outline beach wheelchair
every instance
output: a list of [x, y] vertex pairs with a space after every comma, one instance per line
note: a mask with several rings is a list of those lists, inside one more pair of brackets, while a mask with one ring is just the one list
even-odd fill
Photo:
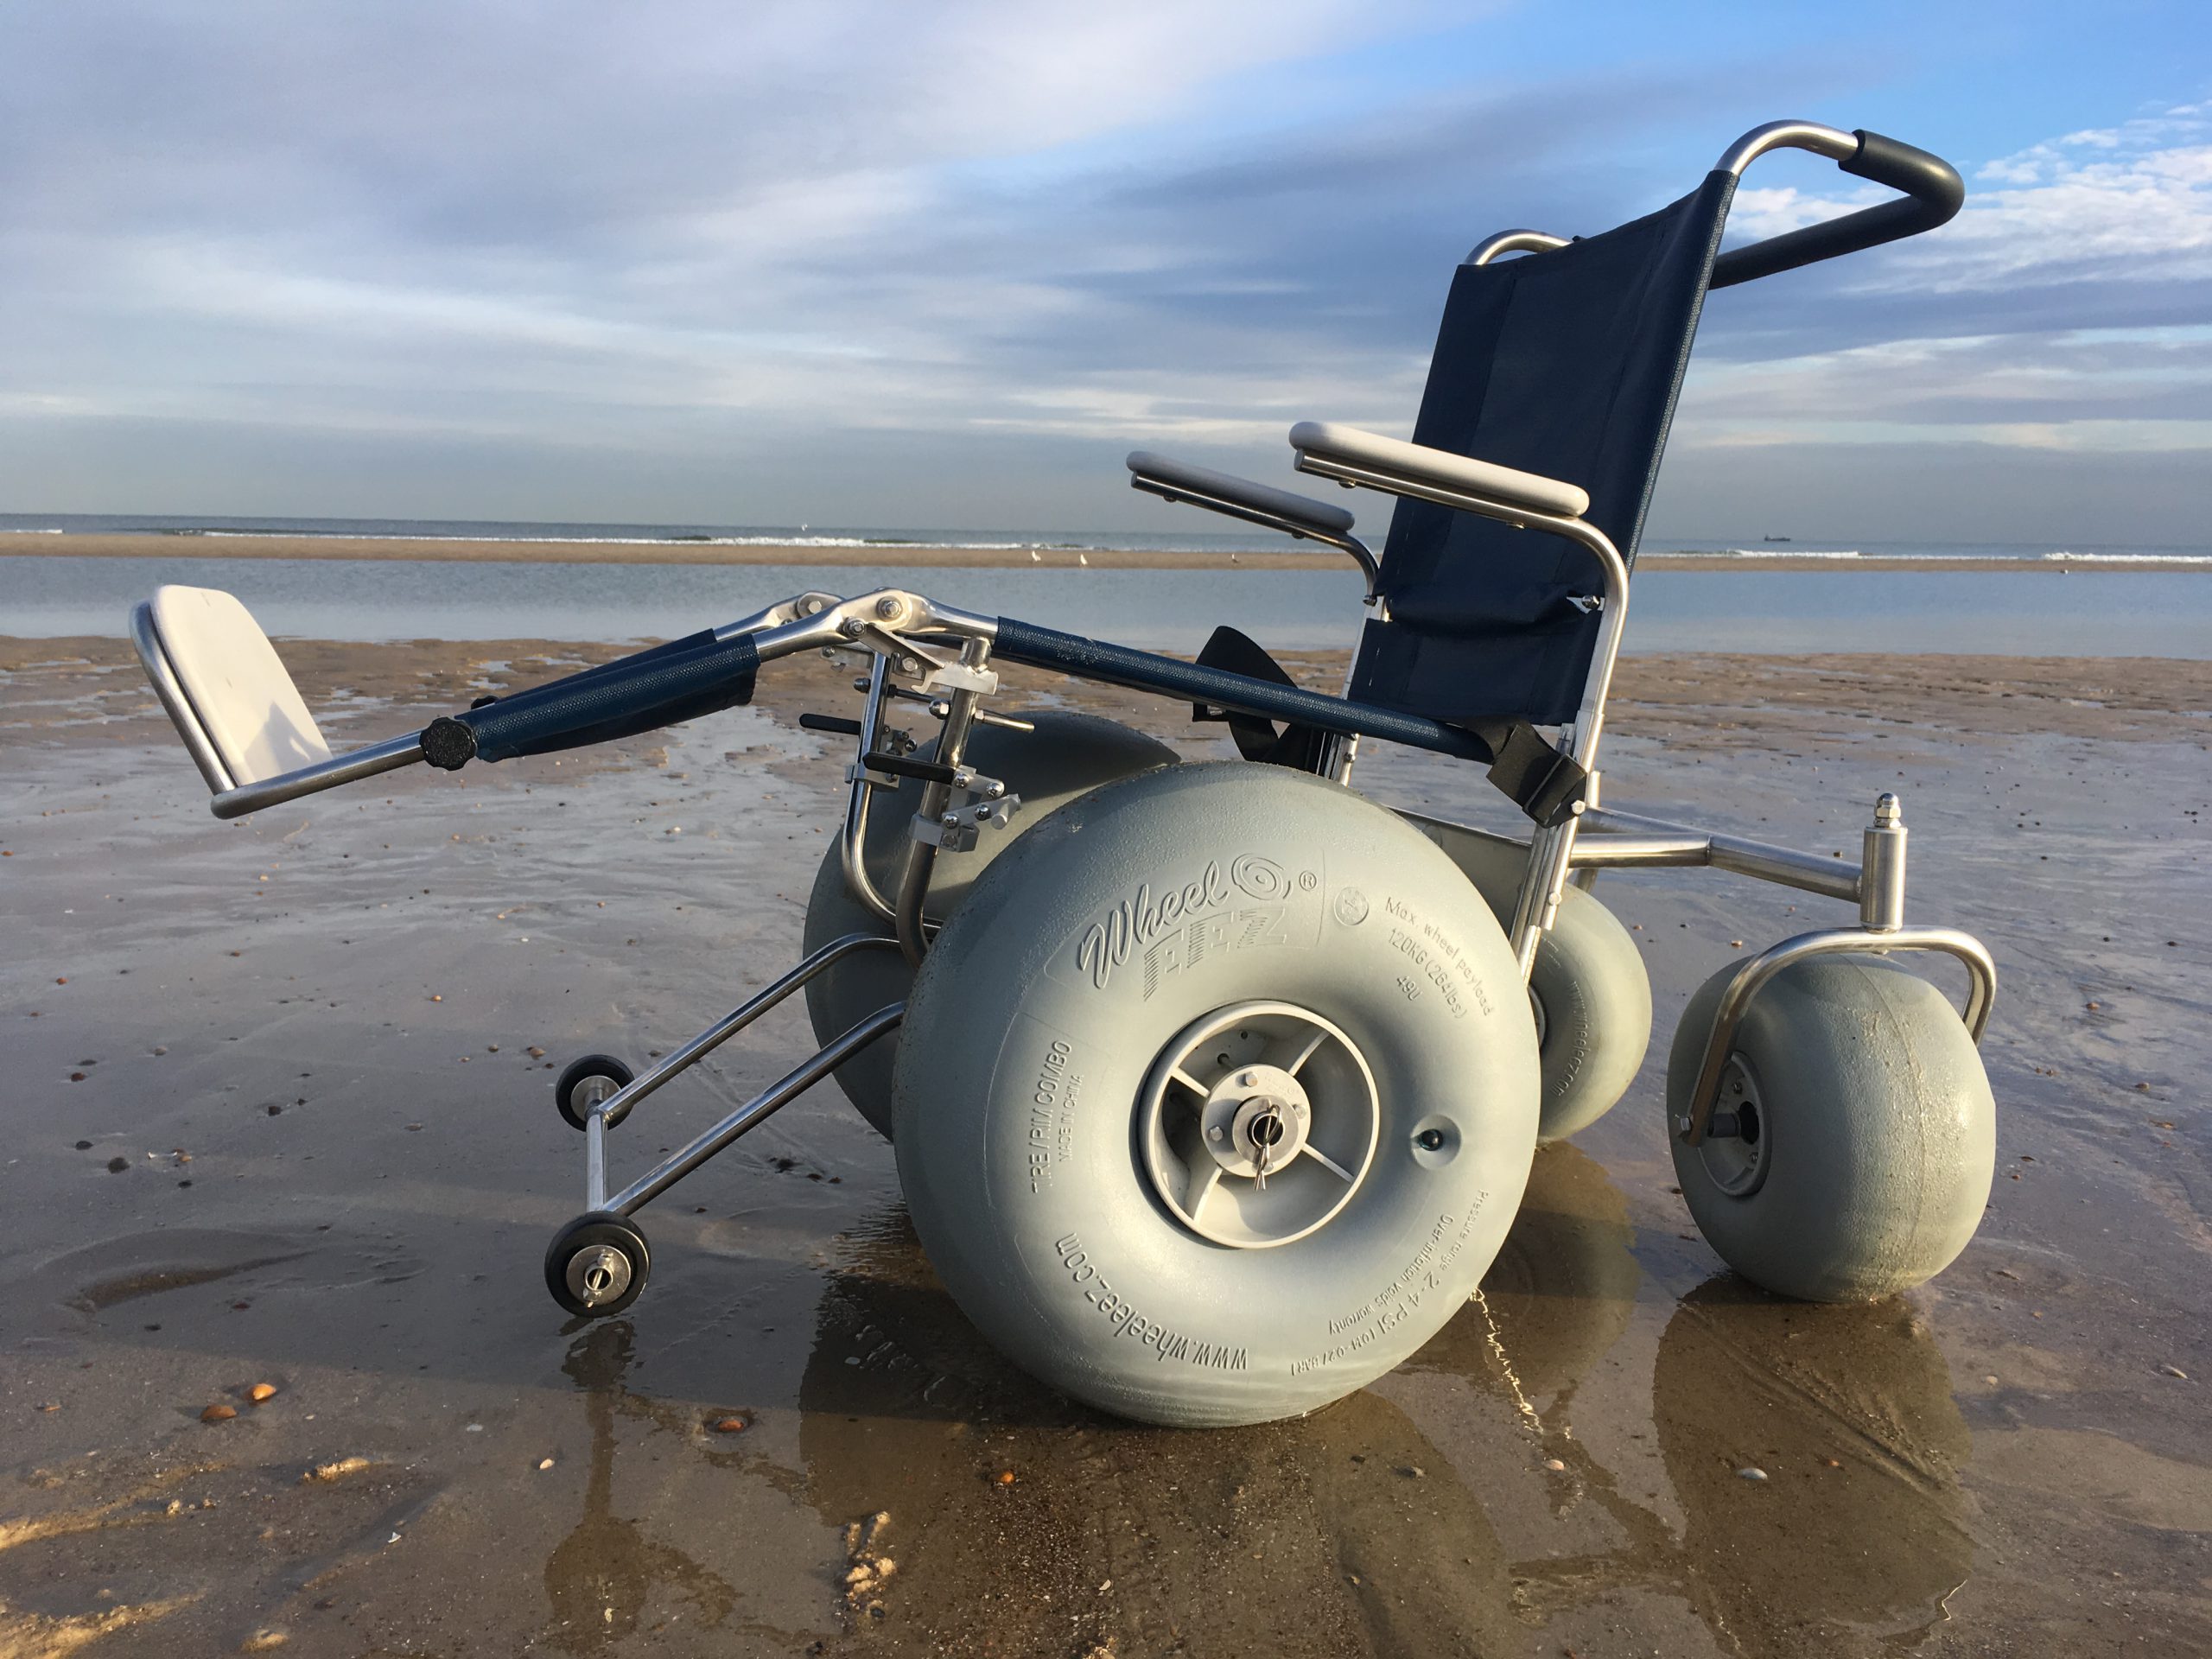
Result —
[[[586, 1205], [544, 1258], [552, 1297], [580, 1318], [629, 1308], [652, 1266], [640, 1210], [826, 1077], [891, 1140], [915, 1230], [950, 1296], [1007, 1357], [1070, 1396], [1129, 1418], [1179, 1426], [1250, 1423], [1309, 1411], [1362, 1387], [1418, 1350], [1472, 1295], [1510, 1225], [1538, 1145], [1585, 1128], [1622, 1096], [1645, 1057], [1653, 1003], [1639, 949], [1588, 887], [1603, 869], [1707, 866], [1856, 906], [1853, 921], [1801, 934], [1720, 969], [1688, 1002], [1667, 1067], [1665, 1130], [1688, 1211], [1727, 1264], [1773, 1293], [1816, 1301], [1867, 1301], [1917, 1285], [1949, 1264], [1975, 1230], [1993, 1174], [1993, 1104], [1977, 1049], [1996, 989], [1989, 952], [1963, 931], [1905, 923], [1905, 827], [1894, 794], [1875, 802], [1857, 863], [1621, 811], [1601, 796], [1600, 741], [1641, 527], [1706, 293], [1934, 228], [1959, 210], [1963, 187], [1942, 160], [1878, 135], [1787, 121], [1746, 134], [1687, 197], [1586, 239], [1512, 230], [1480, 243], [1455, 273], [1411, 442], [1311, 422], [1289, 432], [1296, 470], [1396, 499], [1379, 559], [1342, 507], [1142, 452], [1128, 458], [1136, 488], [1344, 550], [1365, 575], [1367, 615], [1342, 696], [1301, 688], [1253, 641], [1224, 626], [1192, 662], [938, 603], [918, 592], [804, 593], [740, 620], [435, 719], [421, 731], [334, 756], [261, 631], [228, 594], [165, 588], [134, 615], [139, 654], [226, 818], [417, 763], [454, 770], [621, 738], [747, 702], [765, 664], [823, 650], [855, 671], [856, 710], [800, 721], [853, 743], [842, 823], [814, 884], [799, 963], [702, 1034], [642, 1070], [594, 1054], [560, 1074], [556, 1105], [583, 1137]], [[626, 1185], [608, 1174], [609, 1137], [661, 1086], [802, 988], [821, 1046], [774, 1084]], [[1722, 254], [1721, 231], [1741, 173], [1777, 146], [1808, 149], [1902, 197]], [[1189, 702], [1198, 720], [1225, 721], [1241, 759], [1188, 764], [1153, 738], [1096, 716], [996, 706], [1006, 663]], [[1529, 826], [1511, 838], [1377, 804], [1351, 787], [1362, 742], [1403, 745], [1484, 768]], [[1963, 962], [1972, 985], [1963, 1012], [1902, 964], [1932, 951]]]

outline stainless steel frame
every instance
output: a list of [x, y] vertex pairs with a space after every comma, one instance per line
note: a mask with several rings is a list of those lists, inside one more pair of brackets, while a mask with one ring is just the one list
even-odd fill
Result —
[[1294, 463], [1298, 471], [1335, 480], [1348, 487], [1363, 486], [1476, 513], [1520, 529], [1533, 529], [1573, 539], [1597, 557], [1603, 576], [1599, 627], [1576, 718], [1567, 735], [1567, 755], [1590, 774], [1587, 796], [1562, 824], [1538, 828], [1532, 839], [1530, 860], [1508, 935], [1524, 982], [1532, 971], [1538, 942], [1554, 920], [1563, 895], [1580, 816], [1594, 803], [1599, 783], [1596, 761], [1608, 696], [1628, 612], [1629, 581], [1625, 561], [1604, 532], [1585, 519], [1537, 512], [1522, 505], [1440, 487], [1423, 480], [1301, 450]]
[[586, 1208], [628, 1215], [770, 1116], [861, 1048], [897, 1026], [903, 1014], [903, 1003], [881, 1009], [821, 1050], [813, 1058], [608, 1200], [606, 1192], [605, 1135], [626, 1118], [632, 1106], [688, 1069], [837, 961], [868, 949], [897, 949], [894, 940], [854, 932], [829, 942], [746, 1002], [618, 1090], [589, 1106], [585, 1121], [587, 1144]]

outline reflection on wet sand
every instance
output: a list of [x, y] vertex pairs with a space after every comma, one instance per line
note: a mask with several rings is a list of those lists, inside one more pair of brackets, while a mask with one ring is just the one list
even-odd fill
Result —
[[876, 1607], [855, 1610], [893, 1651], [1084, 1654], [1110, 1643], [1115, 1652], [1480, 1654], [1514, 1640], [1503, 1549], [1482, 1504], [1399, 1407], [1367, 1392], [1300, 1421], [1245, 1429], [1192, 1432], [1134, 1427], [1067, 1404], [1010, 1369], [977, 1338], [930, 1275], [901, 1215], [854, 1243], [820, 1304], [815, 1349], [801, 1385], [801, 1445], [813, 1501], [824, 1521], [841, 1525], [887, 1510], [882, 1546], [896, 1569]]
[[1624, 1198], [1597, 1162], [1572, 1145], [1560, 1144], [1539, 1151], [1513, 1225], [1482, 1284], [1482, 1296], [1408, 1363], [1409, 1369], [1494, 1379], [1511, 1395], [1517, 1410], [1535, 1422], [1569, 1407], [1578, 1385], [1627, 1330], [1643, 1278]]
[[692, 1622], [709, 1630], [722, 1627], [740, 1599], [728, 1582], [675, 1547], [653, 1539], [637, 1522], [614, 1514], [613, 1491], [619, 1415], [682, 1436], [695, 1427], [680, 1408], [632, 1392], [625, 1378], [633, 1358], [632, 1325], [625, 1319], [588, 1327], [572, 1344], [561, 1369], [583, 1392], [591, 1447], [583, 1516], [547, 1559], [543, 1576], [552, 1618], [540, 1639], [567, 1653], [607, 1651], [636, 1632], [655, 1591], [664, 1586], [684, 1603]]
[[1859, 1307], [1812, 1306], [1777, 1300], [1729, 1274], [1702, 1284], [1678, 1306], [1658, 1347], [1653, 1409], [1667, 1471], [1688, 1520], [1681, 1550], [1698, 1609], [1716, 1628], [1764, 1635], [1781, 1646], [1795, 1633], [1844, 1624], [1903, 1633], [1942, 1619], [1945, 1600], [1969, 1578], [1974, 1556], [1957, 1473], [1970, 1454], [1970, 1434], [1953, 1400], [1948, 1370], [1923, 1319], [1901, 1299]]
[[[1671, 1599], [1731, 1652], [1792, 1654], [1808, 1639], [1916, 1629], [1934, 1619], [1972, 1567], [1955, 1470], [1968, 1444], [1942, 1358], [1910, 1306], [1822, 1309], [1779, 1302], [1727, 1275], [1702, 1285], [1675, 1310], [1657, 1344], [1652, 1412], [1661, 1459], [1682, 1521], [1604, 1465], [1573, 1430], [1576, 1389], [1629, 1332], [1643, 1275], [1622, 1196], [1594, 1161], [1569, 1147], [1541, 1156], [1517, 1225], [1481, 1297], [1407, 1369], [1465, 1386], [1479, 1438], [1444, 1450], [1408, 1408], [1370, 1390], [1297, 1422], [1198, 1434], [1129, 1427], [1067, 1405], [1014, 1371], [982, 1344], [936, 1285], [899, 1214], [857, 1236], [819, 1304], [814, 1350], [801, 1385], [801, 1447], [812, 1503], [833, 1526], [889, 1511], [878, 1548], [893, 1566], [852, 1613], [889, 1650], [1009, 1653], [1171, 1650], [1431, 1655], [1516, 1652], [1560, 1615], [1632, 1594]], [[1586, 1502], [1613, 1543], [1590, 1553], [1511, 1560], [1483, 1495], [1539, 1478], [1554, 1518]]]
[[1726, 1649], [1753, 1653], [1796, 1653], [1809, 1633], [1915, 1630], [1943, 1618], [1943, 1602], [1970, 1574], [1974, 1554], [1957, 1475], [1971, 1444], [1942, 1357], [1923, 1318], [1902, 1299], [1862, 1307], [1817, 1306], [1777, 1300], [1729, 1273], [1708, 1280], [1679, 1302], [1656, 1345], [1650, 1408], [1665, 1471], [1685, 1521], [1681, 1534], [1649, 1503], [1638, 1503], [1572, 1430], [1574, 1389], [1628, 1328], [1641, 1279], [1624, 1199], [1597, 1163], [1569, 1146], [1541, 1153], [1515, 1227], [1475, 1306], [1414, 1363], [1459, 1367], [1475, 1376], [1491, 1331], [1478, 1319], [1486, 1306], [1496, 1330], [1491, 1369], [1505, 1370], [1574, 1496], [1588, 1499], [1618, 1528], [1623, 1545], [1612, 1553], [1516, 1563], [1519, 1593], [1537, 1618], [1629, 1586], [1679, 1595]]

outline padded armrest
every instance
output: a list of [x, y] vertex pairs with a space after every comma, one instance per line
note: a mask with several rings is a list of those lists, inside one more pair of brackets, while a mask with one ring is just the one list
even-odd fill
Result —
[[1383, 436], [1338, 423], [1303, 422], [1292, 428], [1288, 440], [1302, 458], [1337, 463], [1448, 493], [1475, 496], [1558, 517], [1578, 518], [1587, 510], [1590, 498], [1583, 489], [1559, 480]]
[[1126, 461], [1135, 485], [1175, 499], [1187, 491], [1189, 499], [1209, 498], [1300, 525], [1306, 525], [1324, 535], [1341, 536], [1351, 531], [1356, 515], [1340, 507], [1283, 490], [1142, 450], [1130, 453]]

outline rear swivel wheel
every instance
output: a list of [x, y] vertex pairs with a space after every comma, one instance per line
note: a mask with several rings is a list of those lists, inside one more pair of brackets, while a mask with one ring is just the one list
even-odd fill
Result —
[[[555, 1085], [556, 1107], [565, 1122], [579, 1131], [584, 1130], [592, 1109], [634, 1080], [631, 1069], [619, 1058], [600, 1053], [579, 1058], [563, 1071]], [[614, 1128], [626, 1113], [626, 1105], [622, 1112], [608, 1116], [607, 1128]]]
[[1693, 995], [1675, 1037], [1667, 1075], [1669, 1143], [1683, 1197], [1706, 1240], [1735, 1271], [1772, 1292], [1813, 1302], [1865, 1302], [1918, 1286], [1949, 1265], [1973, 1236], [1987, 1200], [1994, 1167], [1994, 1105], [1986, 1073], [1962, 1021], [1936, 987], [1878, 957], [1816, 957], [1784, 969], [1758, 991], [1745, 1011], [1722, 1075], [1713, 1128], [1695, 1147], [1671, 1131], [1677, 1116], [1686, 1114], [1720, 996], [1738, 969], [1723, 969]]
[[[1538, 1033], [1543, 1078], [1539, 1141], [1562, 1141], [1594, 1122], [1618, 1101], [1636, 1077], [1649, 1046], [1654, 1016], [1649, 976], [1636, 940], [1606, 906], [1588, 893], [1570, 885], [1566, 890], [1554, 925], [1540, 939], [1527, 989]], [[1529, 860], [1524, 848], [1437, 824], [1427, 830], [1503, 923], [1511, 918]]]
[[1262, 1421], [1309, 1411], [1358, 1389], [1414, 1351], [1465, 1302], [1510, 1226], [1535, 1150], [1538, 1075], [1535, 1034], [1502, 929], [1442, 855], [1400, 818], [1341, 787], [1281, 768], [1233, 763], [1176, 766], [1107, 785], [1061, 809], [984, 871], [925, 960], [910, 1001], [894, 1086], [899, 1171], [920, 1241], [957, 1304], [1003, 1352], [1040, 1379], [1081, 1401], [1141, 1421], [1192, 1427]]
[[643, 1233], [626, 1217], [609, 1211], [593, 1211], [576, 1217], [563, 1227], [549, 1247], [544, 1262], [545, 1281], [556, 1301], [570, 1314], [584, 1318], [605, 1317], [623, 1312], [640, 1295], [651, 1271], [650, 1250]]
[[[1107, 782], [1174, 763], [1176, 752], [1148, 736], [1108, 720], [1072, 711], [1025, 712], [1033, 731], [980, 725], [971, 734], [964, 759], [977, 772], [1004, 781], [1022, 803], [1008, 830], [986, 831], [974, 849], [937, 855], [925, 911], [934, 921], [947, 918], [962, 904], [971, 884], [990, 862], [1061, 804]], [[868, 1014], [906, 997], [914, 976], [902, 957], [889, 951], [867, 951], [841, 960], [808, 982], [805, 995], [817, 1042], [827, 1044]], [[840, 936], [855, 932], [889, 935], [892, 926], [851, 893], [846, 884], [840, 848], [834, 838], [817, 872], [804, 920], [804, 949], [810, 953]], [[910, 779], [875, 794], [866, 840], [866, 862], [880, 893], [890, 901], [896, 866], [920, 801], [921, 783]], [[840, 1086], [871, 1125], [887, 1136], [893, 1132], [892, 1076], [899, 1037], [893, 1033], [849, 1058], [835, 1073]], [[917, 751], [921, 759], [934, 758], [933, 742]]]

